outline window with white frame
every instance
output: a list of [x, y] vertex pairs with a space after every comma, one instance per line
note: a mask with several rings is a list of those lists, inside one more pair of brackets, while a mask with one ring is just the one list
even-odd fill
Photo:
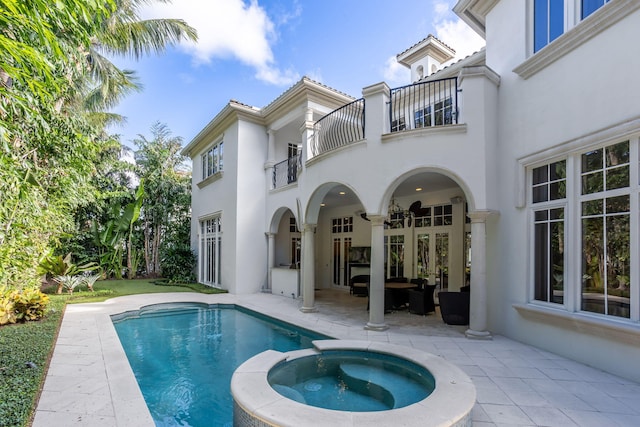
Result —
[[582, 251], [582, 271], [581, 310], [625, 318], [630, 318], [630, 246], [631, 242], [630, 227], [630, 149], [629, 140], [584, 153], [581, 157], [581, 194], [580, 198]]
[[199, 282], [209, 285], [221, 285], [221, 250], [222, 240], [221, 217], [217, 216], [204, 220], [200, 220], [199, 251], [198, 257], [199, 273]]
[[451, 97], [446, 97], [446, 98], [432, 104], [423, 108], [419, 108], [414, 111], [414, 122], [415, 128], [419, 128], [444, 125], [453, 123], [453, 102]]
[[533, 52], [535, 53], [550, 43], [576, 24], [572, 19], [573, 16], [579, 16], [581, 21], [587, 17], [610, 1], [611, 0], [533, 0]]
[[223, 141], [220, 141], [212, 146], [205, 152], [201, 155], [202, 167], [202, 178], [203, 180], [214, 174], [223, 170]]
[[405, 120], [404, 116], [399, 118], [391, 121], [391, 132], [395, 132], [403, 130], [407, 129], [406, 128]]
[[562, 35], [565, 29], [565, 0], [535, 0], [533, 7], [534, 48], [534, 52], [536, 52], [561, 35]]
[[353, 232], [353, 216], [348, 216], [350, 217], [346, 217], [336, 218], [332, 219], [332, 233], [349, 233]]
[[534, 226], [533, 237], [534, 257], [533, 266], [534, 284], [533, 296], [534, 300], [560, 304], [564, 304], [564, 283], [565, 279], [564, 268], [565, 217], [566, 189], [566, 160], [561, 160], [534, 168], [532, 172], [532, 182], [531, 195], [533, 207], [533, 218]]
[[632, 232], [634, 225], [640, 223], [640, 172], [639, 137], [595, 147], [587, 151], [568, 153], [567, 158], [531, 168], [529, 178], [530, 203], [532, 231], [531, 254], [532, 276], [532, 301], [562, 305], [571, 310], [612, 318], [639, 321], [640, 300], [630, 298], [633, 292], [640, 292], [640, 278], [636, 277], [640, 267], [640, 234]]

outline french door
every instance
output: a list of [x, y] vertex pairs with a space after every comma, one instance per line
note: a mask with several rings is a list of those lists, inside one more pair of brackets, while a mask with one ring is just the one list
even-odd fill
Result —
[[416, 247], [415, 245], [417, 277], [428, 279], [428, 283], [438, 285], [438, 289], [443, 291], [448, 289], [449, 262], [450, 244], [449, 230], [436, 231], [432, 230], [426, 231], [416, 230]]
[[348, 261], [349, 253], [352, 243], [352, 237], [342, 236], [335, 236], [334, 234], [332, 245], [332, 284], [336, 287], [349, 287], [349, 280], [348, 273], [349, 275]]

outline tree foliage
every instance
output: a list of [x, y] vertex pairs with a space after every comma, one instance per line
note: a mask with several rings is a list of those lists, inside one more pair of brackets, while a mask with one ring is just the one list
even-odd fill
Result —
[[[141, 217], [142, 221], [143, 247], [146, 274], [153, 277], [162, 275], [163, 250], [167, 254], [172, 249], [176, 256], [163, 258], [169, 263], [177, 260], [177, 249], [190, 252], [188, 235], [184, 235], [185, 222], [190, 223], [191, 185], [190, 175], [184, 165], [186, 159], [180, 154], [182, 138], [173, 136], [167, 125], [156, 123], [151, 128], [152, 139], [148, 139], [142, 134], [134, 142], [138, 148], [136, 159], [139, 175], [145, 182], [146, 195]], [[187, 255], [180, 257], [182, 267], [188, 271], [184, 274], [189, 276], [193, 267], [192, 256]], [[177, 269], [172, 269], [172, 274]]]
[[118, 138], [105, 134], [104, 125], [114, 116], [101, 110], [115, 104], [130, 88], [137, 87], [134, 73], [117, 69], [99, 52], [139, 55], [159, 51], [183, 38], [195, 39], [195, 31], [180, 20], [140, 21], [137, 10], [148, 0], [58, 0], [52, 3], [44, 0], [0, 0], [0, 149], [0, 286], [21, 287], [37, 284], [37, 266], [40, 260], [68, 234], [80, 229], [86, 238], [91, 220], [101, 219], [121, 189], [111, 187], [114, 181], [104, 182], [99, 174], [111, 165], [113, 154], [120, 145]]

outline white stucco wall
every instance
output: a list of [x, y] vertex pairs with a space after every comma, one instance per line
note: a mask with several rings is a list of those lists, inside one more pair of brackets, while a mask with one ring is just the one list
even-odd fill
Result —
[[[531, 259], [530, 211], [522, 206], [519, 185], [523, 180], [524, 170], [518, 166], [518, 159], [553, 149], [561, 153], [563, 145], [579, 147], [582, 140], [600, 144], [605, 141], [588, 139], [589, 135], [640, 117], [640, 107], [634, 94], [640, 94], [640, 80], [636, 71], [640, 66], [640, 57], [628, 51], [640, 34], [640, 12], [636, 11], [526, 79], [513, 72], [530, 54], [527, 44], [531, 40], [523, 29], [531, 28], [528, 20], [526, 2], [500, 1], [487, 16], [487, 65], [501, 76], [497, 117], [499, 140], [496, 152], [497, 180], [502, 188], [497, 192], [500, 217], [487, 228], [489, 302], [494, 309], [489, 310], [490, 330], [620, 374], [640, 379], [640, 369], [630, 369], [632, 361], [640, 358], [640, 348], [614, 334], [598, 333], [568, 319], [545, 322], [519, 314], [513, 304], [528, 304], [531, 281]], [[601, 319], [605, 323], [616, 323], [615, 319]]]
[[264, 218], [266, 214], [266, 204], [264, 163], [267, 156], [268, 137], [264, 126], [242, 120], [238, 125], [238, 138], [237, 177], [235, 216], [237, 221], [235, 225], [235, 247], [233, 252], [229, 252], [235, 260], [235, 279], [231, 284], [230, 291], [237, 294], [254, 293], [266, 286], [267, 276], [267, 240], [265, 233]]

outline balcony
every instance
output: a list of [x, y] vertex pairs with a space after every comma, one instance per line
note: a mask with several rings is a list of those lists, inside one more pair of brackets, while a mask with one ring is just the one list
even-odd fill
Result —
[[361, 98], [335, 110], [318, 120], [314, 125], [314, 138], [311, 147], [311, 157], [326, 153], [364, 139], [365, 111], [365, 101]]
[[390, 90], [389, 105], [389, 129], [391, 133], [415, 129], [449, 125], [458, 123], [458, 88], [457, 77], [449, 78], [413, 84]]
[[[389, 90], [385, 95], [388, 105], [388, 118], [389, 122], [387, 132], [393, 133], [416, 129], [444, 126], [458, 124], [459, 113], [458, 108], [458, 77], [437, 80], [417, 83]], [[310, 148], [310, 158], [326, 153], [365, 139], [365, 99], [360, 99], [335, 110], [323, 117], [314, 124], [314, 136]]]
[[301, 170], [301, 165], [302, 157], [300, 153], [278, 163], [273, 166], [272, 181], [272, 189], [277, 189], [293, 183], [297, 182], [298, 171]]

